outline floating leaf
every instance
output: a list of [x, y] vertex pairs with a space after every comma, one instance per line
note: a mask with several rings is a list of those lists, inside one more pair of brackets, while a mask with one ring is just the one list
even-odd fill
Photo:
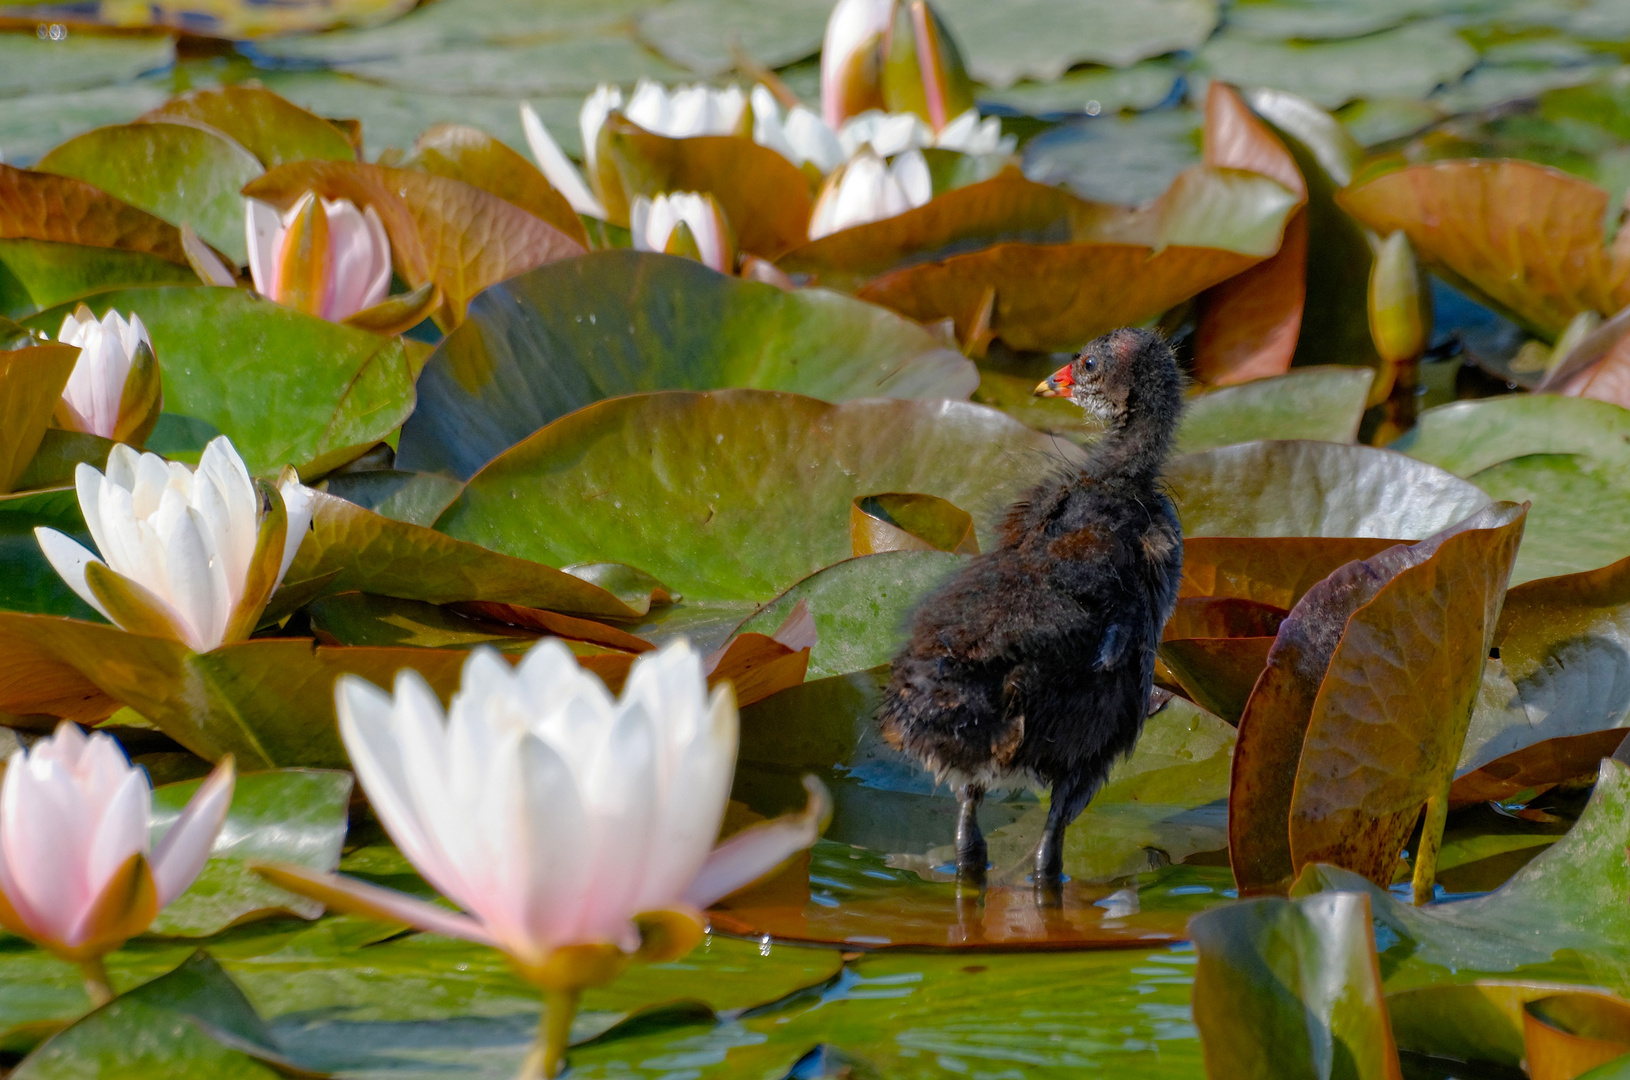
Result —
[[978, 548], [971, 515], [945, 500], [932, 496], [909, 493], [886, 493], [859, 497], [852, 503], [850, 516], [853, 553], [857, 556], [901, 550], [950, 552], [956, 554], [978, 554]]
[[[316, 495], [312, 525], [284, 579], [284, 587], [309, 599], [315, 595], [305, 583], [320, 584], [321, 593], [359, 591], [438, 604], [480, 601], [619, 619], [635, 619], [642, 613], [598, 586], [553, 568], [490, 551], [417, 525], [390, 520], [339, 498], [321, 493]], [[282, 609], [274, 598], [274, 611]]]
[[[1304, 594], [1284, 622], [1242, 717], [1230, 796], [1230, 858], [1242, 893], [1277, 891], [1289, 885], [1297, 869], [1292, 837], [1297, 809], [1308, 815], [1320, 783], [1357, 778], [1351, 790], [1330, 796], [1335, 809], [1355, 806], [1410, 779], [1389, 761], [1370, 762], [1356, 756], [1387, 748], [1399, 754], [1418, 749], [1428, 760], [1404, 764], [1432, 769], [1444, 785], [1457, 757], [1504, 589], [1499, 567], [1487, 570], [1495, 556], [1506, 557], [1505, 573], [1520, 530], [1500, 508], [1492, 508], [1421, 543], [1391, 547], [1361, 562], [1346, 564]], [[1412, 741], [1407, 747], [1391, 742], [1351, 746], [1355, 768], [1317, 771], [1302, 764], [1315, 715], [1323, 725], [1321, 751], [1327, 759], [1336, 753], [1350, 696], [1362, 690], [1351, 683], [1352, 670], [1365, 664], [1434, 663], [1445, 664], [1429, 700], [1408, 699], [1396, 684], [1416, 672], [1394, 673], [1377, 666], [1377, 693], [1396, 693], [1383, 702], [1366, 702], [1363, 718], [1406, 725]], [[1447, 609], [1432, 617], [1435, 594], [1452, 580], [1466, 588], [1465, 595], [1450, 598], [1476, 607], [1454, 612], [1471, 627], [1454, 625], [1459, 636], [1437, 635], [1426, 653], [1370, 653], [1346, 644], [1346, 632], [1358, 611], [1369, 611], [1352, 637], [1374, 646], [1383, 634], [1409, 632], [1415, 604], [1428, 616], [1426, 624], [1414, 624], [1421, 633], [1441, 632]], [[1388, 836], [1387, 882], [1400, 843]], [[1464, 654], [1474, 631], [1482, 648], [1469, 661]], [[1378, 609], [1367, 607], [1391, 587], [1392, 592]], [[1425, 796], [1410, 809], [1408, 826], [1412, 826]], [[1407, 790], [1397, 799], [1408, 802], [1416, 792]], [[1493, 572], [1494, 580], [1480, 580], [1479, 574]], [[1469, 680], [1463, 669], [1474, 661]], [[1333, 662], [1345, 650], [1339, 669]], [[1377, 874], [1371, 862], [1361, 868]]]
[[1440, 84], [1455, 81], [1478, 63], [1478, 53], [1445, 21], [1423, 20], [1392, 30], [1350, 40], [1325, 42], [1261, 41], [1227, 33], [1214, 36], [1199, 52], [1196, 64], [1205, 75], [1242, 84], [1270, 83], [1274, 88], [1295, 93], [1325, 108], [1337, 108], [1357, 98], [1398, 96], [1424, 98]]
[[[160, 288], [99, 294], [88, 302], [98, 316], [111, 309], [140, 315], [149, 331], [162, 372], [166, 414], [202, 420], [229, 436], [252, 473], [267, 474], [293, 463], [306, 476], [319, 475], [356, 457], [392, 432], [412, 410], [415, 361], [424, 346], [338, 325], [257, 299], [242, 290], [221, 288]], [[63, 312], [47, 312], [31, 324], [53, 330], [60, 324]]]
[[[161, 912], [151, 932], [168, 936], [205, 937], [252, 919], [287, 912], [312, 920], [323, 912], [320, 904], [276, 888], [247, 868], [248, 860], [279, 861], [331, 873], [338, 865], [347, 825], [347, 809], [353, 781], [349, 773], [314, 770], [281, 770], [245, 773], [237, 778], [230, 810], [203, 871], [186, 892]], [[162, 785], [154, 790], [150, 827], [155, 847], [200, 785], [200, 781]]]
[[730, 389], [705, 394], [674, 392], [636, 395], [604, 401], [559, 419], [483, 468], [438, 522], [437, 529], [495, 550], [553, 565], [609, 560], [640, 566], [692, 601], [765, 600], [850, 554], [848, 507], [858, 495], [889, 490], [934, 494], [968, 510], [987, 539], [999, 513], [1068, 451], [999, 413], [962, 402], [876, 399], [831, 405], [795, 395]]
[[199, 280], [194, 270], [156, 255], [141, 252], [28, 239], [0, 240], [0, 309], [20, 319], [49, 308], [74, 302], [111, 289], [166, 285], [195, 285]]
[[1523, 1008], [1528, 1001], [1573, 989], [1559, 982], [1480, 980], [1465, 984], [1432, 986], [1388, 994], [1386, 1004], [1396, 1043], [1400, 1049], [1458, 1061], [1475, 1061], [1517, 1068], [1524, 1057]]
[[1630, 410], [1603, 402], [1545, 394], [1515, 394], [1443, 405], [1421, 411], [1415, 427], [1392, 444], [1392, 448], [1466, 477], [1515, 458], [1538, 454], [1575, 454], [1594, 458], [1613, 465], [1630, 468]]
[[1005, 243], [896, 270], [867, 283], [857, 294], [925, 322], [951, 317], [963, 342], [981, 333], [999, 337], [1017, 349], [1071, 349], [1116, 326], [1142, 322], [1273, 254], [1279, 247], [1285, 223], [1297, 200], [1294, 195], [1272, 180], [1257, 175], [1202, 167], [1181, 175], [1167, 194], [1141, 212], [1108, 219], [1094, 230], [1094, 243], [1035, 244]]
[[1630, 474], [1618, 466], [1604, 464], [1594, 457], [1572, 454], [1536, 454], [1509, 460], [1474, 474], [1470, 480], [1499, 500], [1531, 502], [1536, 508], [1512, 580], [1521, 583], [1545, 577], [1573, 574], [1611, 563], [1630, 554]]
[[1185, 536], [1289, 536], [1422, 538], [1487, 506], [1490, 498], [1475, 486], [1444, 471], [1398, 454], [1369, 447], [1320, 442], [1287, 440], [1248, 443], [1174, 458], [1167, 466], [1166, 478], [1173, 489]]
[[345, 134], [337, 126], [258, 85], [226, 85], [215, 88], [196, 90], [176, 96], [157, 109], [149, 111], [141, 119], [152, 121], [195, 121], [223, 133], [253, 154], [265, 168], [304, 159], [355, 160], [356, 154]]
[[944, 0], [938, 4], [968, 58], [969, 69], [979, 81], [1004, 88], [1026, 77], [1045, 82], [1055, 80], [1076, 64], [1089, 61], [1121, 68], [1164, 53], [1194, 50], [1210, 35], [1218, 20], [1217, 6], [1205, 0], [1163, 0], [1131, 6], [1108, 0], [1094, 0], [1061, 6], [1040, 0], [1019, 0], [996, 9], [972, 0]]
[[50, 345], [0, 352], [0, 493], [10, 492], [21, 478], [39, 448], [52, 414], [78, 358], [80, 349], [72, 346]]
[[1208, 1075], [1289, 1078], [1323, 1075], [1332, 1060], [1341, 1062], [1342, 1075], [1359, 1080], [1399, 1080], [1402, 1076], [1385, 1006], [1367, 896], [1340, 892], [1311, 896], [1295, 901], [1267, 897], [1220, 907], [1194, 917], [1189, 926], [1200, 959], [1194, 986], [1194, 1021], [1200, 1029]]
[[51, 41], [47, 35], [10, 33], [0, 36], [0, 93], [8, 96], [18, 94], [42, 95], [57, 91], [127, 82], [146, 72], [170, 67], [175, 61], [175, 43], [170, 37], [74, 35]]
[[1552, 338], [1576, 315], [1590, 309], [1609, 316], [1630, 300], [1626, 263], [1611, 257], [1603, 242], [1602, 228], [1607, 209], [1607, 194], [1596, 186], [1547, 167], [1516, 160], [1434, 162], [1398, 170], [1348, 188], [1338, 197], [1342, 207], [1370, 228], [1382, 234], [1403, 230], [1422, 261], [1452, 282]]
[[493, 137], [478, 129], [456, 124], [443, 124], [425, 131], [416, 141], [412, 165], [430, 173], [459, 180], [498, 196], [550, 224], [585, 249], [590, 245], [583, 224], [564, 197], [555, 189], [532, 162]]
[[216, 130], [200, 124], [155, 122], [101, 127], [63, 143], [44, 156], [38, 164], [39, 171], [79, 179], [175, 225], [188, 224], [205, 240], [241, 266], [247, 262], [244, 200], [238, 191], [263, 171], [260, 162], [242, 146]]
[[639, 20], [639, 36], [658, 52], [703, 76], [721, 76], [738, 67], [737, 48], [767, 67], [776, 68], [818, 54], [831, 5], [824, 0], [785, 0], [771, 7], [749, 0], [682, 0], [648, 10]]
[[1345, 563], [1368, 558], [1396, 543], [1387, 539], [1304, 537], [1223, 537], [1186, 537], [1180, 597], [1238, 597], [1288, 611], [1313, 586]]
[[271, 8], [237, 0], [182, 0], [148, 5], [136, 13], [112, 0], [97, 0], [90, 4], [63, 2], [24, 3], [0, 7], [0, 19], [23, 22], [26, 26], [54, 23], [75, 27], [146, 28], [168, 28], [178, 32], [216, 38], [242, 39], [271, 34], [321, 30], [338, 25], [355, 25], [387, 20], [407, 9], [406, 0], [347, 0], [342, 4], [298, 0]]
[[187, 265], [178, 228], [81, 180], [20, 169], [0, 164], [0, 238], [40, 240], [155, 254], [179, 266]]
[[771, 260], [806, 241], [813, 204], [806, 175], [778, 152], [739, 136], [703, 136], [675, 139], [653, 134], [614, 114], [600, 131], [599, 166], [602, 175], [615, 174], [620, 190], [607, 193], [607, 209], [614, 223], [627, 222], [627, 205], [638, 195], [651, 197], [670, 191], [695, 191], [713, 194], [732, 226], [741, 249]]
[[428, 363], [420, 381], [420, 405], [404, 427], [397, 463], [402, 467], [468, 476], [500, 453], [560, 417], [600, 399], [646, 390], [745, 387], [794, 391], [833, 400], [855, 397], [966, 397], [977, 378], [970, 363], [906, 320], [841, 295], [814, 290], [788, 291], [722, 276], [688, 259], [647, 253], [608, 250], [547, 266], [496, 287], [472, 305], [467, 325], [453, 332]]
[[1302, 367], [1280, 375], [1216, 389], [1188, 399], [1177, 439], [1179, 453], [1193, 453], [1259, 439], [1316, 439], [1334, 442], [1356, 442], [1372, 379], [1372, 372], [1346, 367]]
[[550, 224], [511, 203], [460, 180], [421, 172], [360, 163], [308, 161], [276, 166], [244, 189], [244, 194], [286, 209], [309, 189], [327, 198], [347, 198], [359, 206], [371, 206], [378, 212], [391, 239], [394, 266], [412, 288], [432, 281], [442, 289], [444, 303], [441, 317], [450, 327], [461, 321], [470, 299], [488, 286], [541, 264], [581, 253], [582, 247]]

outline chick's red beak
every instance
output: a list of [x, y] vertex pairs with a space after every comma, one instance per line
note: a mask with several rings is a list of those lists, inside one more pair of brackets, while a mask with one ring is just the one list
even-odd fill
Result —
[[1070, 365], [1065, 365], [1035, 387], [1032, 395], [1040, 397], [1064, 397], [1069, 395], [1074, 383]]

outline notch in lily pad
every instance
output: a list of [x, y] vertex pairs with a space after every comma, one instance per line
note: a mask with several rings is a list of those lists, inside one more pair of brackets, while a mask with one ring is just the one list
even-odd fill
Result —
[[854, 555], [863, 556], [888, 551], [940, 551], [958, 554], [975, 554], [979, 551], [972, 516], [949, 501], [932, 495], [917, 493], [884, 493], [857, 497], [851, 505], [850, 528]]

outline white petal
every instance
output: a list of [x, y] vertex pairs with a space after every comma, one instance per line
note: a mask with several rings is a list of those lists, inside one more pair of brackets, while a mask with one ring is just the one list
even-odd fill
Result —
[[43, 553], [54, 569], [74, 593], [105, 617], [112, 621], [106, 610], [90, 590], [85, 578], [86, 566], [92, 562], [102, 562], [78, 543], [60, 532], [39, 526], [35, 531], [35, 537]]
[[821, 52], [821, 82], [824, 113], [827, 123], [835, 125], [841, 122], [841, 72], [851, 61], [856, 50], [872, 39], [888, 30], [893, 20], [895, 0], [839, 0], [830, 13]]
[[157, 846], [152, 859], [152, 870], [160, 908], [164, 907], [187, 890], [203, 868], [227, 815], [234, 793], [235, 773], [229, 758], [216, 767], [191, 799]]
[[913, 149], [897, 157], [890, 165], [890, 176], [899, 186], [905, 197], [908, 209], [919, 207], [930, 201], [933, 195], [932, 180], [925, 158], [920, 150]]
[[579, 120], [580, 136], [582, 140], [582, 157], [591, 179], [597, 168], [597, 150], [599, 133], [610, 113], [622, 107], [623, 100], [620, 90], [616, 87], [601, 82], [580, 109]]
[[830, 800], [823, 786], [812, 777], [806, 777], [805, 786], [810, 798], [804, 811], [755, 825], [732, 836], [712, 852], [687, 893], [687, 902], [696, 907], [705, 908], [767, 875], [787, 859], [814, 844], [830, 807]]
[[67, 769], [57, 762], [25, 760], [8, 769], [0, 796], [0, 844], [4, 845], [5, 858], [23, 898], [36, 917], [35, 927], [49, 940], [65, 942], [95, 899], [85, 875], [88, 849], [94, 822]]
[[275, 253], [279, 242], [282, 223], [275, 207], [255, 199], [246, 199], [246, 236], [251, 277], [256, 291], [269, 298], [275, 279]]
[[[576, 213], [605, 220], [607, 213], [600, 201], [593, 195], [583, 177], [567, 158], [530, 105], [523, 102], [521, 109], [523, 128], [530, 149], [541, 170], [554, 188], [565, 198]], [[591, 160], [591, 152], [585, 144], [585, 160]]]
[[287, 523], [284, 549], [276, 581], [279, 586], [298, 551], [310, 531], [316, 504], [316, 491], [299, 483], [295, 477], [279, 484], [279, 492], [284, 501]]

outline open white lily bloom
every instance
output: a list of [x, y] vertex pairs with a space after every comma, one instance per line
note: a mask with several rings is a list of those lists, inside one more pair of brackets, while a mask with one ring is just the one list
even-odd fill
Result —
[[101, 558], [59, 531], [37, 527], [35, 537], [55, 570], [78, 595], [115, 624], [130, 632], [173, 638], [200, 652], [249, 637], [308, 531], [314, 509], [315, 495], [287, 468], [277, 487], [252, 481], [241, 458], [224, 435], [209, 442], [196, 470], [118, 444], [109, 455], [106, 475], [82, 462], [75, 474], [79, 505]]
[[59, 342], [82, 349], [66, 385], [54, 416], [59, 427], [118, 441], [140, 442], [150, 434], [163, 407], [160, 375], [150, 337], [138, 314], [133, 314], [128, 322], [117, 312], [110, 309], [99, 322], [89, 307], [81, 303], [63, 322], [56, 338]]
[[858, 225], [891, 217], [926, 204], [933, 196], [931, 175], [921, 151], [913, 149], [897, 156], [889, 164], [867, 148], [828, 177], [817, 199], [808, 232], [812, 240]]
[[642, 196], [636, 197], [630, 209], [632, 239], [637, 250], [663, 252], [691, 257], [720, 273], [733, 273], [735, 257], [728, 223], [722, 210], [712, 196], [693, 192], [683, 192], [657, 196], [654, 200]]
[[708, 693], [701, 657], [682, 639], [636, 659], [619, 700], [556, 639], [534, 645], [516, 668], [485, 646], [472, 652], [446, 715], [424, 679], [412, 670], [399, 673], [393, 697], [355, 676], [342, 676], [335, 689], [341, 734], [359, 779], [385, 829], [412, 864], [461, 913], [365, 883], [290, 866], [261, 867], [271, 880], [329, 904], [500, 948], [524, 976], [549, 992], [550, 1007], [540, 1071], [549, 1076], [559, 1065], [578, 991], [614, 978], [632, 960], [681, 956], [701, 938], [701, 909], [762, 877], [814, 842], [827, 806], [824, 792], [814, 780], [806, 812], [753, 826], [715, 847], [732, 783], [738, 738], [738, 713], [728, 685]]
[[331, 321], [342, 321], [387, 299], [391, 277], [391, 248], [382, 221], [372, 205], [360, 211], [349, 199], [327, 200], [307, 191], [285, 214], [259, 200], [247, 199], [246, 226], [250, 270], [256, 291], [273, 301]]
[[840, 165], [846, 157], [836, 133], [814, 112], [802, 105], [793, 106], [783, 119], [778, 102], [768, 89], [761, 85], [755, 86], [750, 96], [754, 123], [753, 137], [756, 142], [780, 153], [795, 165], [811, 164], [823, 174]]
[[98, 1005], [112, 997], [100, 957], [147, 929], [160, 910], [187, 890], [202, 870], [230, 805], [235, 781], [231, 757], [224, 759], [205, 781], [155, 848], [150, 848], [151, 790], [146, 772], [129, 764], [117, 742], [105, 733], [84, 734], [75, 723], [64, 721], [54, 735], [10, 756], [0, 788], [0, 925], [85, 968], [88, 989]]

